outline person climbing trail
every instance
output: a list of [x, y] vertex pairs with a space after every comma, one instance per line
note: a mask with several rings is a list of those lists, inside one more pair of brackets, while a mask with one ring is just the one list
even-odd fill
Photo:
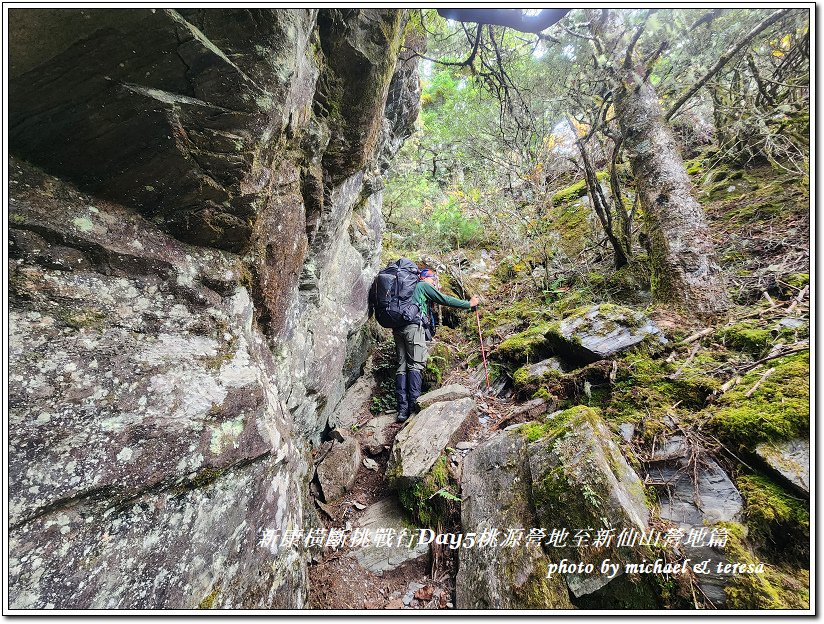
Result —
[[426, 341], [434, 336], [434, 318], [431, 307], [433, 303], [461, 309], [475, 309], [479, 303], [478, 296], [473, 296], [467, 301], [448, 296], [438, 290], [438, 277], [434, 270], [427, 268], [420, 269], [409, 260], [402, 258], [380, 272], [370, 290], [369, 299], [369, 317], [374, 312], [379, 324], [385, 327], [392, 328], [398, 361], [395, 383], [398, 411], [397, 422], [405, 422], [414, 408], [422, 389], [422, 374], [428, 355]]

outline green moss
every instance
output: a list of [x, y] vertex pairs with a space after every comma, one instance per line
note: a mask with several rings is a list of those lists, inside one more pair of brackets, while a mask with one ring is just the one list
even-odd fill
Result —
[[[423, 526], [433, 527], [460, 509], [450, 495], [454, 497], [458, 489], [458, 484], [451, 480], [448, 468], [449, 459], [445, 455], [441, 455], [427, 474], [423, 479], [411, 486], [399, 488], [399, 498], [402, 506], [412, 513]], [[438, 494], [444, 489], [448, 494], [444, 495]], [[391, 479], [391, 474], [386, 476]]]
[[[497, 327], [514, 324], [518, 327], [524, 327], [542, 322], [552, 318], [552, 310], [542, 303], [530, 299], [524, 298], [512, 304], [493, 311], [483, 310], [481, 318], [481, 326], [485, 335], [492, 333]], [[475, 335], [477, 335], [477, 328], [473, 317], [471, 325]]]
[[[603, 402], [603, 412], [608, 421], [615, 424], [630, 422], [641, 425], [640, 434], [648, 441], [664, 430], [663, 420], [669, 411], [678, 408], [686, 410], [699, 410], [704, 407], [707, 395], [721, 387], [721, 381], [705, 372], [719, 367], [721, 363], [710, 355], [696, 356], [689, 365], [682, 367], [682, 362], [676, 361], [670, 363], [641, 352], [624, 355], [619, 361], [617, 373], [609, 395]], [[678, 378], [673, 379], [674, 373], [681, 368]]]
[[809, 432], [809, 353], [799, 353], [772, 361], [775, 372], [763, 380], [751, 396], [747, 398], [746, 393], [761, 379], [764, 369], [760, 368], [749, 372], [738, 385], [721, 397], [717, 406], [708, 410], [711, 416], [708, 424], [723, 440], [751, 448], [760, 441], [791, 438]]
[[529, 366], [523, 366], [515, 371], [513, 375], [513, 382], [516, 387], [521, 387], [526, 386], [530, 378], [529, 371]]
[[550, 211], [552, 229], [556, 231], [560, 237], [558, 245], [563, 252], [570, 258], [575, 257], [585, 248], [588, 243], [590, 231], [590, 225], [589, 218], [592, 211], [579, 202], [571, 204], [563, 204]]
[[423, 374], [424, 379], [432, 386], [436, 387], [441, 385], [442, 382], [444, 369], [447, 362], [445, 358], [435, 355], [430, 355], [426, 362]]
[[752, 320], [747, 320], [731, 326], [724, 327], [716, 333], [715, 338], [727, 346], [734, 349], [752, 354], [757, 356], [766, 350], [770, 345], [772, 341], [772, 333], [767, 329], [763, 329], [758, 321]]
[[[774, 566], [765, 563], [764, 573], [738, 574], [731, 576], [725, 590], [727, 597], [727, 608], [732, 609], [809, 609], [809, 574], [808, 570]], [[747, 531], [741, 524], [726, 522], [715, 526], [726, 528], [730, 536], [724, 549], [725, 555], [731, 563], [758, 564], [759, 560], [753, 555], [746, 542]]]
[[533, 394], [531, 398], [535, 399], [539, 398], [548, 400], [552, 398], [552, 396], [546, 388], [542, 387], [536, 390]]
[[514, 362], [536, 361], [550, 352], [547, 340], [547, 333], [550, 329], [550, 323], [540, 323], [530, 327], [526, 330], [508, 338], [499, 345], [495, 353], [499, 358]]
[[582, 405], [578, 405], [557, 413], [550, 418], [548, 417], [540, 421], [534, 421], [521, 426], [517, 429], [530, 443], [547, 437], [552, 438], [558, 437], [569, 430], [570, 423], [575, 420], [582, 422], [588, 421], [596, 427], [600, 421], [598, 410]]
[[93, 330], [100, 330], [104, 324], [105, 314], [96, 310], [79, 308], [81, 309], [61, 309], [55, 312], [55, 316], [66, 325], [78, 330], [88, 329]]
[[699, 157], [685, 162], [684, 165], [688, 174], [691, 176], [701, 173], [704, 169], [703, 164], [703, 157]]
[[[587, 193], [586, 179], [583, 179], [553, 194], [551, 200], [554, 205], [556, 205], [578, 199], [584, 197]], [[607, 179], [609, 175], [608, 171], [600, 171], [595, 175], [599, 181]]]
[[746, 522], [750, 532], [765, 551], [772, 551], [786, 561], [791, 559], [798, 562], [807, 562], [809, 557], [810, 517], [807, 503], [787, 494], [781, 487], [764, 477], [756, 475], [747, 475], [737, 478], [736, 483], [745, 501]]
[[810, 277], [809, 273], [795, 273], [786, 277], [784, 280], [788, 285], [794, 288], [799, 290], [810, 283]]
[[551, 198], [552, 203], [556, 205], [580, 198], [587, 194], [586, 180], [583, 179], [555, 193]]
[[797, 525], [804, 529], [809, 531], [809, 514], [806, 503], [788, 495], [781, 487], [764, 477], [756, 475], [747, 475], [737, 478], [737, 485], [746, 502], [748, 521], [752, 521], [751, 528], [759, 527], [763, 529], [773, 524]]

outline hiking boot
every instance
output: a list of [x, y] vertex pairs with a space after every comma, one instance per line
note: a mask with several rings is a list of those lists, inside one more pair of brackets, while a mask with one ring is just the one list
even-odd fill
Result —
[[410, 410], [418, 410], [417, 401], [422, 391], [422, 375], [421, 371], [413, 370], [409, 370], [407, 374], [407, 392]]
[[407, 396], [408, 387], [407, 386], [407, 374], [397, 374], [395, 383], [398, 408], [398, 415], [396, 419], [399, 422], [405, 422], [409, 416], [410, 408]]

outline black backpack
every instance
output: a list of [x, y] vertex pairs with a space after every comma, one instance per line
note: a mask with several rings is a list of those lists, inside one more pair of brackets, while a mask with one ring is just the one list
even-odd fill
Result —
[[370, 296], [373, 303], [376, 319], [381, 326], [388, 328], [398, 328], [413, 323], [418, 323], [422, 320], [418, 304], [413, 301], [413, 293], [419, 281], [419, 269], [414, 263], [404, 257], [380, 271], [376, 277], [371, 289]]

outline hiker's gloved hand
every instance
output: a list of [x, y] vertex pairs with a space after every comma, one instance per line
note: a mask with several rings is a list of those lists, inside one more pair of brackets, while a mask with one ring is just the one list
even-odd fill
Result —
[[479, 304], [480, 300], [479, 300], [478, 296], [472, 296], [469, 302], [471, 308], [476, 308]]

